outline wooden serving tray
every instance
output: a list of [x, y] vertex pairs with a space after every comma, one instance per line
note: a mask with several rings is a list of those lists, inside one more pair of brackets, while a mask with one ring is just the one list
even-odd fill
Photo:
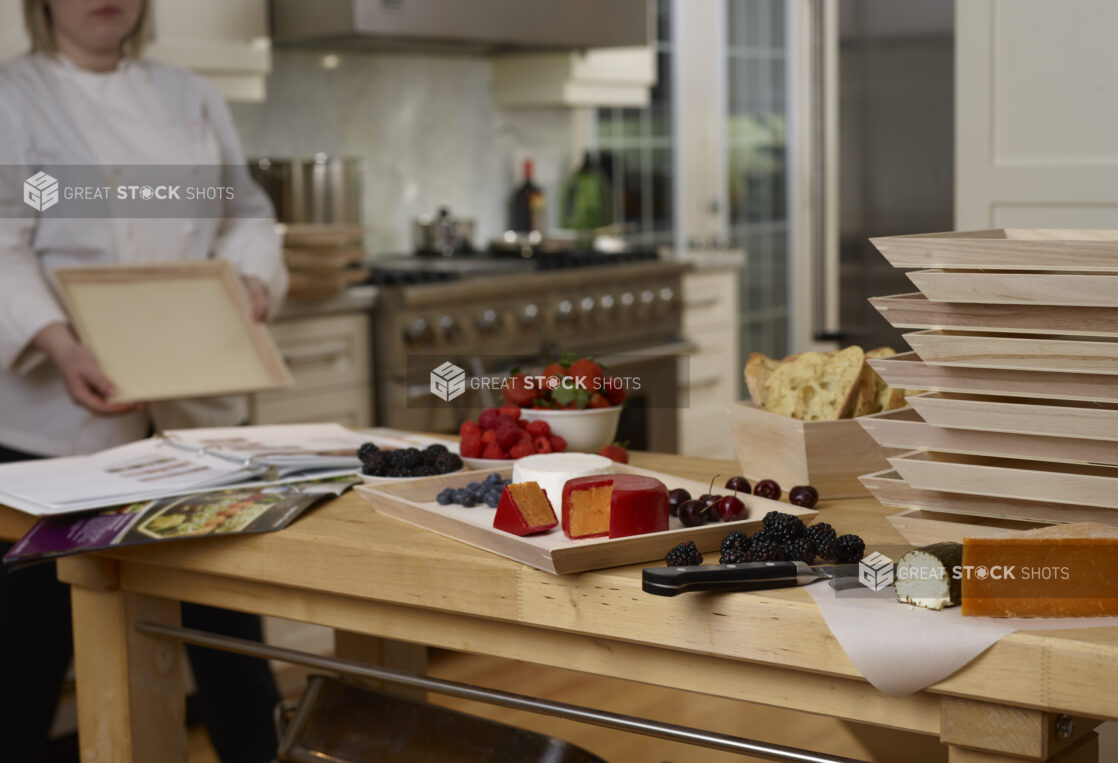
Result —
[[1113, 509], [1118, 507], [1118, 467], [1053, 463], [955, 454], [932, 451], [914, 451], [907, 454], [889, 458], [890, 462], [903, 479], [917, 488], [1003, 498], [1044, 501]]
[[[465, 472], [428, 478], [356, 487], [357, 492], [364, 496], [378, 512], [554, 574], [564, 574], [645, 562], [661, 561], [672, 547], [687, 540], [693, 540], [701, 552], [717, 551], [723, 538], [733, 529], [751, 534], [760, 529], [762, 516], [773, 510], [799, 515], [807, 522], [819, 512], [782, 502], [749, 495], [739, 495], [750, 511], [749, 519], [727, 523], [714, 523], [685, 528], [674, 516], [668, 531], [616, 539], [598, 538], [571, 540], [557, 527], [546, 534], [521, 537], [491, 527], [496, 510], [482, 505], [470, 509], [456, 505], [440, 506], [434, 498], [445, 486], [463, 487], [471, 481], [482, 479], [489, 472]], [[661, 480], [670, 489], [684, 487], [695, 497], [707, 492], [708, 484], [618, 463], [614, 472], [645, 475]], [[496, 470], [505, 480], [511, 477], [512, 467]]]
[[871, 242], [892, 265], [899, 268], [966, 268], [1052, 271], [1067, 270], [1118, 272], [1118, 230], [1048, 229], [995, 229], [988, 230], [938, 233], [872, 238]]
[[1043, 273], [1012, 271], [978, 271], [932, 269], [908, 272], [908, 277], [929, 300], [946, 302], [1024, 305], [1118, 307], [1118, 273], [1093, 273], [1077, 272]]
[[[909, 450], [924, 448], [944, 452], [1072, 463], [1093, 463], [1118, 467], [1118, 441], [1085, 439], [1054, 436], [1034, 436], [995, 431], [976, 431], [974, 427], [950, 428], [944, 424], [934, 424], [924, 420], [916, 408], [905, 408], [857, 418], [863, 427], [881, 446]], [[926, 404], [939, 400], [933, 395], [921, 395], [909, 398], [910, 402], [918, 400]], [[962, 423], [971, 424], [965, 416]], [[999, 402], [997, 408], [1008, 407]], [[1009, 417], [1013, 414], [1000, 411]], [[1118, 439], [1118, 429], [1113, 434]]]
[[[1107, 453], [1118, 443], [1118, 404], [1035, 399], [1027, 402], [1003, 397], [970, 396], [958, 393], [931, 392], [909, 396], [907, 400], [928, 424], [940, 427], [1010, 433], [1016, 435], [1044, 435], [1060, 438], [1080, 438], [1084, 443], [1102, 440], [1094, 450], [1100, 454]], [[1054, 458], [1057, 453], [1049, 451], [1049, 458]], [[1082, 452], [1086, 453], [1091, 449], [1085, 445]]]
[[866, 359], [887, 384], [897, 388], [999, 395], [1008, 397], [1083, 400], [1118, 403], [1118, 387], [1112, 375], [1027, 371], [934, 365], [925, 362], [913, 351], [884, 358]]
[[917, 510], [910, 510], [889, 516], [887, 520], [908, 543], [918, 547], [946, 541], [962, 543], [964, 538], [989, 537], [1000, 535], [1008, 531], [1020, 531], [1034, 529], [1051, 523], [972, 516]]
[[862, 476], [862, 481], [881, 504], [897, 508], [914, 509], [930, 512], [1031, 521], [1041, 523], [1097, 522], [1118, 526], [1118, 513], [1109, 509], [1088, 507], [1041, 501], [999, 498], [916, 488], [908, 483], [893, 468]]
[[954, 329], [970, 331], [1118, 337], [1118, 310], [1102, 307], [1077, 307], [1038, 305], [1016, 305], [940, 302], [932, 301], [918, 292], [872, 298], [868, 300], [892, 326], [905, 329]]
[[905, 334], [904, 338], [922, 360], [929, 364], [1066, 373], [1118, 375], [1118, 338], [1065, 338], [1041, 335], [1009, 335], [941, 330], [929, 330]]

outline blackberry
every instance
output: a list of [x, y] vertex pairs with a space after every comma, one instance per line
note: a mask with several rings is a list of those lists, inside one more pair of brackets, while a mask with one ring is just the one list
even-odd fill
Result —
[[441, 453], [445, 453], [449, 452], [446, 446], [440, 443], [434, 443], [429, 445], [424, 449], [424, 453], [429, 454], [434, 457]]
[[406, 448], [394, 451], [391, 455], [391, 464], [398, 467], [402, 470], [407, 469], [413, 469], [423, 464], [422, 456], [417, 448]]
[[810, 564], [815, 560], [816, 554], [816, 548], [813, 542], [804, 536], [793, 540], [785, 544], [782, 549], [786, 557], [791, 561], [800, 561]]
[[781, 547], [774, 543], [767, 541], [756, 542], [756, 539], [747, 552], [748, 561], [758, 562], [777, 561], [784, 561], [786, 557]]
[[719, 564], [736, 564], [745, 563], [751, 561], [749, 548], [730, 548], [723, 550], [719, 560]]
[[751, 539], [745, 534], [739, 531], [735, 530], [729, 533], [722, 541], [720, 547], [722, 552], [724, 553], [732, 549], [747, 549], [751, 544]]
[[462, 469], [463, 463], [458, 455], [447, 452], [436, 454], [433, 464], [438, 473], [449, 473]]
[[779, 545], [775, 539], [774, 535], [770, 532], [763, 529], [752, 536], [751, 543], [754, 544], [765, 542], [766, 543], [776, 543]]
[[774, 511], [766, 514], [762, 521], [763, 530], [774, 543], [781, 546], [803, 535], [805, 531], [804, 524], [800, 518], [790, 514]]
[[383, 476], [384, 469], [383, 465], [375, 465], [371, 463], [364, 463], [361, 468], [362, 473], [368, 476]]
[[703, 561], [703, 557], [698, 551], [694, 541], [690, 540], [679, 544], [671, 549], [667, 554], [665, 558], [667, 566], [690, 566], [701, 565]]
[[379, 452], [379, 448], [372, 442], [365, 442], [357, 449], [357, 457], [364, 463], [368, 462], [375, 453]]
[[859, 537], [852, 534], [846, 534], [836, 538], [829, 547], [830, 558], [839, 563], [851, 564], [858, 562], [865, 554], [865, 542]]
[[811, 541], [819, 552], [829, 545], [836, 537], [836, 533], [833, 527], [829, 524], [825, 522], [819, 522], [808, 527], [805, 532], [805, 537]]

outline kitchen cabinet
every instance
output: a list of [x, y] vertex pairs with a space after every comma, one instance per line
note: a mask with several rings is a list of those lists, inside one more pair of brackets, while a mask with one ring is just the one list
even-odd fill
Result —
[[[271, 67], [271, 47], [268, 35], [268, 9], [266, 0], [194, 0], [186, 4], [180, 0], [151, 0], [150, 38], [146, 54], [149, 58], [191, 70], [212, 80], [226, 98], [241, 101], [261, 101], [265, 94], [265, 79]], [[5, 60], [28, 51], [29, 43], [24, 27], [20, 2], [0, 3], [0, 60]]]
[[281, 424], [332, 421], [356, 428], [369, 427], [372, 422], [372, 394], [369, 313], [361, 312], [309, 317], [277, 321], [271, 328], [278, 347], [295, 381], [294, 388], [254, 395], [251, 400], [251, 420], [253, 424]]
[[739, 378], [742, 372], [738, 351], [738, 267], [715, 267], [701, 269], [685, 274], [682, 283], [683, 301], [682, 326], [684, 339], [692, 343], [696, 349], [681, 365], [679, 371], [681, 403], [678, 413], [679, 453], [686, 455], [733, 459], [735, 454], [726, 414], [726, 407], [738, 398]]
[[496, 56], [491, 59], [492, 78], [495, 104], [502, 107], [591, 107], [604, 106], [641, 108], [648, 105], [650, 89], [657, 80], [655, 52], [650, 46], [553, 53], [512, 54]]

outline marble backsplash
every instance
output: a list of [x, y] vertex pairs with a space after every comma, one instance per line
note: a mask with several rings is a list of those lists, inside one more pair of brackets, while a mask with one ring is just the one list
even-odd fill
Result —
[[411, 248], [411, 219], [446, 204], [456, 215], [476, 219], [475, 243], [480, 245], [506, 228], [509, 196], [520, 179], [521, 160], [532, 157], [536, 165], [536, 180], [547, 192], [549, 222], [556, 221], [558, 192], [571, 164], [572, 116], [570, 109], [500, 109], [494, 103], [487, 58], [341, 52], [329, 58], [323, 52], [275, 51], [265, 102], [230, 104], [247, 156], [306, 157], [321, 152], [331, 155], [359, 157], [364, 160], [365, 183], [363, 204], [367, 251], [374, 254], [408, 252]]

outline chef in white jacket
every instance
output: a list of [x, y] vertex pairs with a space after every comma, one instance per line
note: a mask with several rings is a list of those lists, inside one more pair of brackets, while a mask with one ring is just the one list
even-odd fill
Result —
[[[219, 167], [245, 167], [242, 151], [226, 104], [211, 84], [185, 71], [141, 59], [148, 7], [146, 0], [22, 0], [33, 52], [0, 66], [0, 461], [42, 456], [82, 454], [141, 438], [155, 428], [234, 425], [248, 418], [244, 398], [216, 398], [136, 406], [108, 403], [114, 387], [72, 332], [50, 281], [50, 270], [70, 266], [225, 258], [239, 271], [252, 298], [254, 317], [263, 321], [281, 302], [288, 285], [269, 201], [256, 186], [242, 184], [215, 216], [194, 219], [115, 216], [111, 202], [101, 217], [67, 218], [57, 212], [30, 213], [23, 199], [23, 175], [38, 168], [77, 165], [97, 168], [109, 183], [125, 181], [138, 165], [181, 165], [185, 174], [211, 178]], [[0, 758], [24, 761], [39, 759], [70, 656], [68, 590], [54, 579], [53, 565], [42, 565], [11, 573], [0, 571], [0, 672], [7, 688], [0, 693]], [[271, 761], [275, 744], [269, 713], [277, 697], [265, 662], [197, 649], [191, 656], [211, 735], [223, 761]], [[259, 639], [259, 619], [218, 610], [184, 606], [184, 623]]]

